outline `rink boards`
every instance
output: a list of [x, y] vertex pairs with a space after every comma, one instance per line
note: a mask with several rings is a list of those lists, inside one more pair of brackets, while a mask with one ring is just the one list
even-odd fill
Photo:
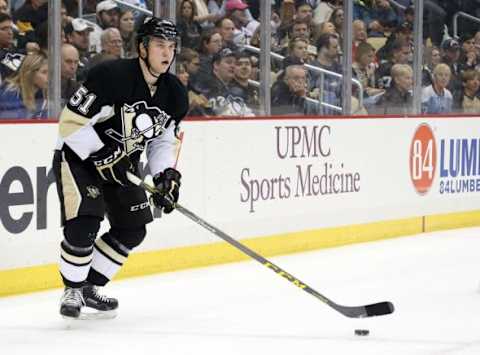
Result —
[[[355, 119], [273, 118], [190, 120], [183, 123], [182, 141], [177, 167], [182, 173], [181, 201], [183, 205], [230, 235], [242, 241], [265, 256], [295, 252], [436, 230], [480, 224], [480, 119], [473, 117]], [[56, 262], [61, 235], [58, 203], [51, 168], [51, 160], [57, 134], [57, 123], [1, 123], [3, 138], [0, 142], [0, 296], [61, 286]], [[135, 276], [246, 259], [242, 254], [178, 213], [160, 217], [148, 226], [148, 235], [144, 243], [129, 259], [119, 277]]]

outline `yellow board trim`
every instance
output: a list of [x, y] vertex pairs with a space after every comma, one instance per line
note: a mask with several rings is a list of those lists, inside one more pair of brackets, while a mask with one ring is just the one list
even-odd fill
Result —
[[[444, 229], [456, 228], [480, 225], [480, 211], [464, 212], [371, 223], [314, 230], [247, 239], [242, 239], [241, 242], [265, 257], [306, 251], [364, 242], [380, 240]], [[227, 243], [221, 241], [216, 243], [132, 254], [128, 259], [121, 271], [115, 279], [120, 279], [158, 273], [246, 260], [250, 258]], [[45, 265], [0, 271], [0, 296], [5, 296], [62, 287], [57, 264]]]

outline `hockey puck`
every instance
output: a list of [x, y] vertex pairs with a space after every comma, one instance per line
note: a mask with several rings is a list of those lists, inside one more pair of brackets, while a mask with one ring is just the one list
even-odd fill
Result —
[[355, 329], [355, 335], [360, 336], [365, 336], [369, 335], [369, 330], [365, 329]]

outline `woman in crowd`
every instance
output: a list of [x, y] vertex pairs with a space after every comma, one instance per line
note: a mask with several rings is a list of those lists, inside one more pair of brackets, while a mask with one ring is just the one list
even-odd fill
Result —
[[177, 61], [176, 68], [176, 74], [179, 79], [182, 83], [188, 90], [189, 106], [189, 110], [186, 116], [203, 116], [211, 114], [210, 105], [207, 98], [203, 95], [197, 93], [189, 87], [189, 74], [184, 64]]
[[0, 118], [7, 119], [20, 119], [47, 118], [47, 106], [48, 70], [48, 63], [46, 55], [40, 51], [40, 53], [28, 54], [24, 59], [18, 71], [12, 78], [6, 79], [0, 88]]
[[200, 40], [199, 52], [200, 58], [200, 65], [198, 70], [196, 74], [190, 77], [190, 83], [192, 87], [196, 88], [197, 91], [201, 91], [201, 87], [211, 78], [212, 66], [212, 61], [213, 55], [217, 53], [222, 49], [223, 43], [223, 39], [220, 33], [215, 29], [210, 29], [208, 30], [203, 30]]
[[121, 9], [119, 17], [119, 28], [120, 32], [123, 42], [123, 57], [128, 58], [137, 57], [136, 42], [136, 34], [134, 28], [135, 24], [135, 20], [134, 15], [132, 11], [127, 9]]
[[479, 96], [480, 82], [480, 73], [475, 70], [467, 70], [462, 73], [462, 89], [458, 92], [454, 94], [454, 106], [455, 112], [459, 112], [473, 114], [473, 113], [478, 114], [480, 111], [480, 100]]
[[202, 31], [200, 24], [195, 20], [197, 13], [196, 6], [192, 0], [183, 0], [178, 2], [177, 13], [177, 27], [180, 34], [182, 47], [186, 47], [194, 49], [199, 47], [200, 42], [200, 38]]

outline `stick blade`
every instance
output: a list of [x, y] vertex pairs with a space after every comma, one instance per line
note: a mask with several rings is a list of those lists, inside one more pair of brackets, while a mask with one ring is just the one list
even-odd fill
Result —
[[390, 314], [394, 312], [394, 307], [393, 303], [389, 302], [381, 302], [379, 303], [372, 304], [366, 306], [367, 317], [378, 316], [386, 315]]
[[382, 302], [363, 306], [356, 306], [352, 307], [348, 306], [342, 306], [335, 304], [331, 304], [332, 307], [345, 316], [351, 318], [362, 318], [378, 316], [386, 315], [390, 314], [394, 312], [394, 305], [390, 302]]

